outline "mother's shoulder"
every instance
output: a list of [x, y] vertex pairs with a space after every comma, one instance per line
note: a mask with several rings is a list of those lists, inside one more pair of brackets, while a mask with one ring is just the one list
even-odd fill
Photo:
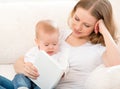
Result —
[[65, 40], [72, 32], [72, 30], [68, 29], [61, 29], [60, 31], [59, 29], [60, 35], [59, 39], [60, 37], [60, 40]]

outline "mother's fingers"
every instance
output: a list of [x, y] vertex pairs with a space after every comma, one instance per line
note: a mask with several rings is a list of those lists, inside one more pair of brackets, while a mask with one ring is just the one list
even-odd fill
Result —
[[102, 33], [105, 28], [106, 30], [106, 27], [103, 20], [101, 19], [97, 21], [95, 25], [94, 30], [97, 35], [98, 32]]
[[108, 31], [108, 30], [103, 20], [99, 20], [99, 32], [103, 35], [109, 32]]
[[31, 63], [30, 62], [26, 62], [24, 66], [24, 74], [29, 77], [35, 79], [39, 76], [39, 74], [36, 67]]
[[25, 76], [26, 76], [33, 79], [37, 79], [37, 77], [32, 75], [31, 73], [27, 73], [26, 71]]

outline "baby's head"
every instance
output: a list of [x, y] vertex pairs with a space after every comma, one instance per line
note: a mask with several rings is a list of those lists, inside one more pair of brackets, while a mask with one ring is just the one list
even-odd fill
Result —
[[39, 21], [36, 25], [36, 31], [35, 29], [36, 36], [35, 41], [38, 46], [39, 49], [42, 50], [43, 50], [50, 55], [52, 55], [58, 52], [59, 48], [59, 32], [57, 24], [50, 20], [41, 20], [43, 21]]

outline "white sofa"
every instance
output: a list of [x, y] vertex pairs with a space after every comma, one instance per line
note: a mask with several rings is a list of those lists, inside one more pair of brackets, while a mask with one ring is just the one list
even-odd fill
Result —
[[67, 23], [67, 19], [70, 12], [76, 1], [71, 1], [73, 0], [67, 1], [58, 1], [60, 0], [52, 1], [42, 1], [36, 2], [32, 1], [34, 2], [28, 2], [29, 1], [23, 2], [0, 2], [0, 42], [0, 75], [3, 75], [10, 79], [12, 79], [15, 74], [15, 72], [13, 68], [13, 64], [17, 58], [18, 59], [21, 55], [24, 55], [31, 47], [35, 45], [34, 42], [34, 30], [35, 25], [39, 20], [44, 19], [49, 19], [53, 20], [58, 24], [60, 28], [64, 28], [66, 29], [68, 28]]
[[[70, 12], [77, 1], [78, 0], [72, 1], [74, 0], [70, 0], [62, 1], [63, 0], [57, 1], [57, 0], [55, 1], [51, 1], [45, 2], [47, 1], [31, 2], [0, 2], [0, 75], [2, 75], [12, 80], [12, 79], [15, 74], [14, 67], [13, 69], [13, 64], [17, 58], [18, 59], [21, 55], [24, 55], [26, 51], [36, 44], [34, 44], [34, 29], [36, 22], [42, 19], [51, 19], [58, 23], [59, 27], [61, 28], [68, 29], [67, 23], [67, 19], [69, 15]], [[118, 0], [111, 0], [113, 6], [114, 14], [117, 23], [116, 24], [120, 26], [120, 21], [119, 23], [120, 17], [120, 10], [119, 5], [120, 1]], [[119, 29], [120, 31], [120, 28]]]

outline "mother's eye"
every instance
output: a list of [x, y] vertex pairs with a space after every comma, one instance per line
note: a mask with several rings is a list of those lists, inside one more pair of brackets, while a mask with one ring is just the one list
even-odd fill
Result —
[[85, 27], [90, 27], [90, 25], [86, 24], [85, 25], [84, 23]]

